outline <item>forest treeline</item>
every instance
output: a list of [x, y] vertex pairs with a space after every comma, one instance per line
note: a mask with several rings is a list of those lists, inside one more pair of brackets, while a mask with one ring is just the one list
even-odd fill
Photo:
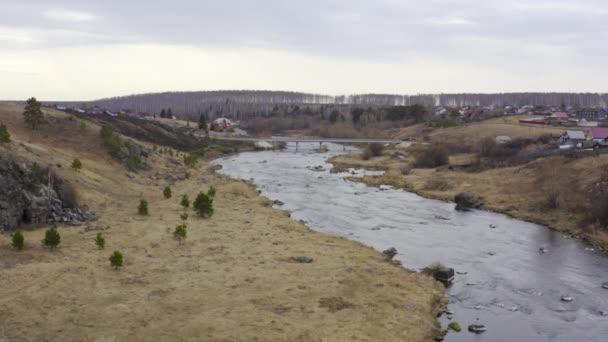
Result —
[[238, 119], [268, 115], [279, 106], [299, 106], [316, 110], [324, 106], [382, 107], [393, 106], [419, 105], [430, 106], [438, 105], [453, 106], [505, 106], [509, 105], [519, 107], [527, 105], [581, 107], [605, 107], [608, 102], [608, 94], [592, 93], [507, 93], [485, 94], [431, 94], [411, 95], [365, 94], [342, 96], [331, 96], [319, 94], [279, 91], [195, 91], [191, 92], [170, 92], [133, 95], [108, 98], [77, 104], [79, 106], [89, 107], [97, 105], [102, 108], [114, 111], [125, 110], [158, 114], [165, 108], [171, 108], [176, 116], [180, 118], [196, 119], [201, 112], [211, 117], [228, 116]]

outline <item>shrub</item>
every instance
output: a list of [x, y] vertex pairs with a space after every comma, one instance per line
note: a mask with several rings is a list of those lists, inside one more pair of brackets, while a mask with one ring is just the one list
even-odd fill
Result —
[[459, 323], [455, 322], [451, 322], [448, 326], [449, 329], [455, 331], [455, 332], [459, 332], [461, 331], [461, 327], [460, 327]]
[[210, 186], [210, 188], [208, 190], [207, 195], [212, 199], [213, 199], [216, 193], [216, 188], [214, 186]]
[[560, 205], [559, 201], [560, 195], [559, 191], [555, 190], [552, 190], [545, 192], [539, 200], [539, 206], [541, 209], [545, 209], [550, 210], [557, 209], [561, 206]]
[[10, 133], [9, 133], [6, 125], [2, 124], [0, 124], [0, 143], [8, 143], [11, 141], [10, 137]]
[[22, 250], [24, 247], [24, 243], [25, 241], [23, 233], [22, 234], [21, 230], [16, 230], [12, 237], [12, 246], [18, 250]]
[[187, 220], [189, 216], [188, 213], [182, 213], [180, 216], [180, 217], [182, 221], [186, 221]]
[[105, 247], [105, 238], [104, 238], [102, 233], [98, 233], [96, 236], [95, 242], [98, 249], [104, 249]]
[[109, 125], [104, 125], [101, 130], [100, 133], [104, 144], [111, 154], [117, 155], [119, 151], [123, 146], [123, 142], [119, 135], [115, 133], [113, 127]]
[[434, 168], [448, 164], [449, 158], [447, 153], [441, 146], [433, 145], [419, 152], [416, 158], [414, 163], [415, 167], [420, 168]]
[[187, 234], [187, 227], [185, 223], [184, 223], [177, 226], [176, 227], [173, 234], [175, 239], [179, 241], [180, 245], [186, 238]]
[[168, 186], [164, 188], [163, 193], [164, 197], [167, 199], [171, 198], [172, 196], [172, 192], [170, 187]]
[[148, 215], [148, 204], [147, 200], [143, 199], [140, 199], [139, 205], [138, 208], [138, 214], [141, 215], [145, 216]]
[[43, 240], [42, 241], [43, 246], [44, 246], [52, 250], [59, 246], [61, 240], [60, 235], [55, 227], [52, 227], [45, 232], [45, 236]]
[[365, 149], [363, 151], [362, 156], [361, 156], [363, 160], [368, 160], [374, 157], [380, 156], [384, 150], [384, 146], [381, 144], [377, 143], [374, 143], [367, 145]]
[[596, 192], [591, 195], [590, 201], [591, 205], [586, 213], [585, 222], [592, 224], [599, 224], [603, 229], [608, 229], [608, 193]]
[[206, 194], [202, 192], [200, 192], [193, 203], [193, 209], [197, 212], [199, 216], [204, 217], [211, 217], [214, 211], [213, 206], [213, 199]]
[[383, 145], [379, 143], [372, 143], [367, 146], [367, 149], [369, 149], [373, 157], [374, 156], [379, 156], [383, 153], [384, 149], [384, 145]]
[[194, 154], [188, 154], [183, 157], [184, 163], [187, 167], [194, 168], [196, 168], [198, 161], [198, 157]]
[[188, 197], [185, 193], [181, 198], [180, 204], [184, 209], [184, 210], [190, 207], [190, 202]]
[[82, 164], [80, 160], [77, 158], [75, 158], [72, 163], [71, 165], [72, 169], [76, 170], [80, 170], [82, 168]]
[[123, 266], [124, 259], [122, 253], [118, 251], [114, 251], [114, 252], [110, 257], [109, 259], [112, 267], [113, 267], [116, 269], [118, 269]]

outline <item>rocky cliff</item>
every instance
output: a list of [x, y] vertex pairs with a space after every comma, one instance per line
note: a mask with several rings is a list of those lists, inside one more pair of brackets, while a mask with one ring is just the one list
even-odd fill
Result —
[[61, 223], [77, 225], [83, 222], [94, 218], [94, 213], [90, 212], [85, 208], [76, 208], [76, 197], [69, 185], [45, 168], [41, 168], [36, 165], [5, 154], [0, 154], [0, 230], [11, 231], [22, 225], [39, 225], [57, 223]]

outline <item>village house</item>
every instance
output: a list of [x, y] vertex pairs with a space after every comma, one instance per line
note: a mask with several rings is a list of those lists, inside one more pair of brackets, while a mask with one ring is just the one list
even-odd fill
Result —
[[608, 128], [604, 127], [593, 127], [588, 131], [588, 135], [591, 140], [601, 145], [608, 146]]
[[587, 139], [586, 133], [582, 131], [572, 130], [567, 130], [560, 136], [559, 140], [560, 144], [564, 144], [577, 145], [586, 141]]
[[563, 112], [555, 112], [546, 118], [546, 121], [550, 124], [562, 124], [567, 123], [569, 119], [569, 115], [567, 113]]
[[234, 123], [229, 119], [225, 118], [218, 118], [213, 121], [212, 128], [212, 130], [218, 132], [222, 132], [230, 129], [234, 127]]
[[577, 111], [577, 116], [581, 118], [585, 119], [588, 121], [597, 121], [606, 120], [608, 117], [608, 113], [605, 109], [599, 108], [587, 108]]

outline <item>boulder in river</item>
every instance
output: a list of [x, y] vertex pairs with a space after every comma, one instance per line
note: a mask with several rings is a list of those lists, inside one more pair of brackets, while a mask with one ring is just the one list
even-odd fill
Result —
[[483, 206], [483, 201], [479, 196], [469, 192], [462, 192], [455, 195], [454, 200], [456, 204], [456, 209], [459, 210], [477, 209]]
[[392, 247], [388, 249], [387, 249], [382, 252], [387, 258], [387, 259], [392, 260], [397, 253], [397, 249], [393, 247]]
[[487, 330], [485, 326], [486, 325], [478, 324], [472, 324], [468, 326], [468, 330], [471, 332], [478, 334], [485, 332]]

